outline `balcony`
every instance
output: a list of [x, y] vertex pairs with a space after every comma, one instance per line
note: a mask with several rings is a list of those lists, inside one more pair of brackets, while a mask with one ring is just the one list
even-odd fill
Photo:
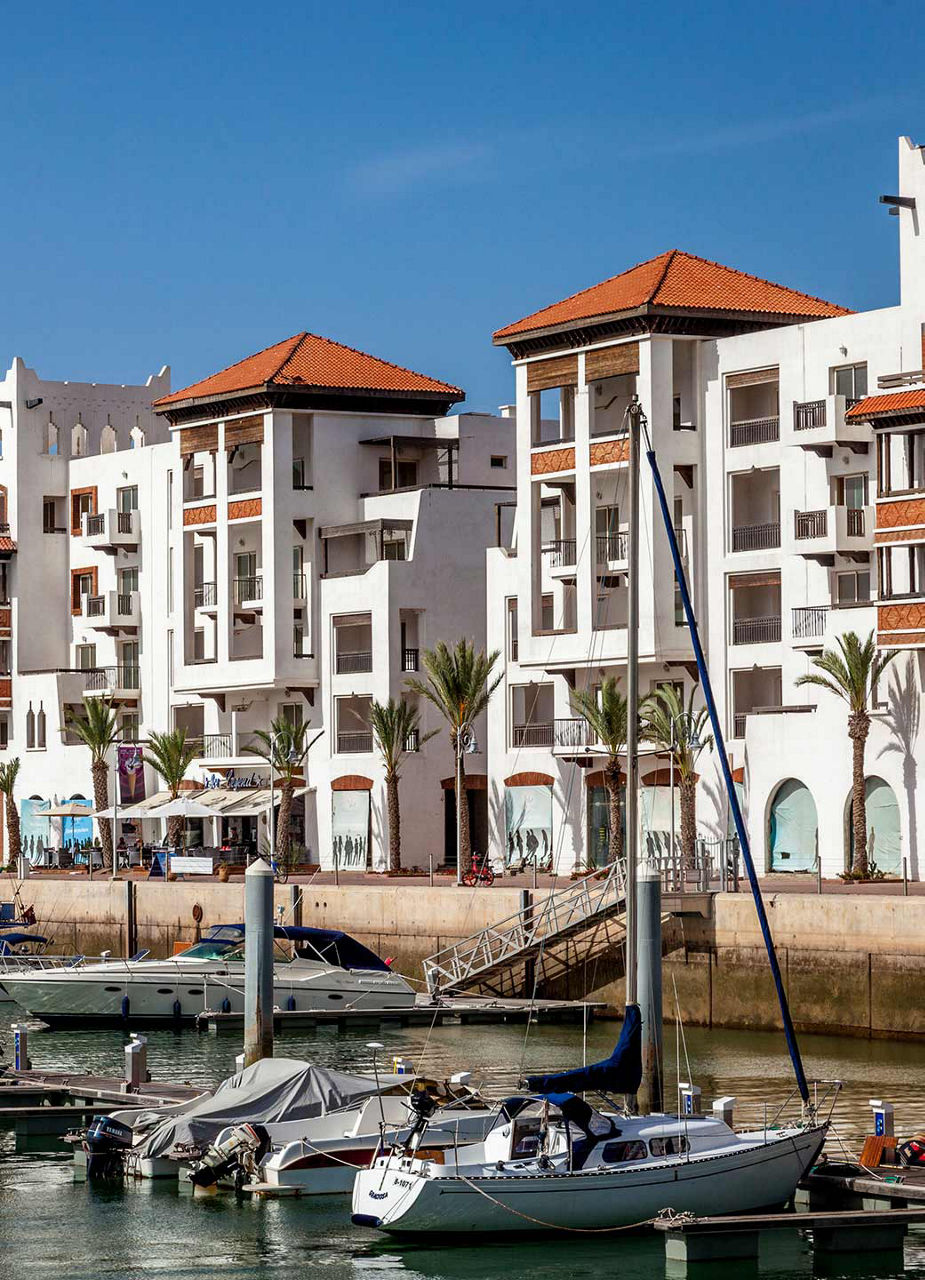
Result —
[[797, 607], [792, 609], [792, 636], [795, 644], [818, 641], [823, 637], [830, 608], [829, 605]]
[[214, 582], [206, 582], [194, 586], [194, 605], [195, 609], [214, 610], [217, 606], [217, 584]]
[[732, 527], [732, 552], [760, 551], [779, 548], [781, 532], [779, 521], [756, 524], [745, 524]]
[[199, 758], [209, 760], [248, 758], [257, 758], [251, 748], [262, 744], [252, 733], [241, 733], [236, 735], [229, 731], [220, 733], [199, 735], [188, 739], [189, 743], [196, 748]]
[[96, 514], [85, 513], [82, 517], [82, 536], [89, 547], [112, 554], [119, 550], [137, 548], [140, 540], [140, 523], [138, 511], [120, 512], [112, 509]]
[[305, 573], [294, 573], [292, 589], [294, 601], [299, 601], [304, 602], [307, 598], [307, 581]]
[[541, 548], [541, 554], [550, 570], [575, 569], [576, 560], [577, 544], [575, 539], [561, 539], [544, 543]]
[[234, 578], [233, 583], [233, 596], [235, 605], [239, 607], [253, 607], [261, 603], [263, 599], [263, 582], [261, 574], [250, 577]]
[[404, 648], [402, 651], [402, 663], [401, 670], [404, 672], [418, 672], [420, 668], [419, 663], [419, 649], [415, 648]]
[[349, 732], [337, 732], [337, 751], [341, 754], [353, 754], [370, 753], [373, 749], [373, 735], [371, 731], [353, 731]]
[[761, 617], [743, 618], [737, 618], [733, 620], [733, 627], [732, 644], [737, 645], [776, 643], [781, 640], [781, 618], [779, 614]]
[[372, 651], [357, 651], [355, 652], [340, 652], [336, 653], [335, 665], [337, 674], [344, 674], [367, 673], [372, 671]]
[[120, 665], [86, 670], [84, 688], [89, 692], [105, 694], [112, 697], [137, 696], [140, 689], [140, 669], [138, 665]]
[[831, 456], [835, 446], [846, 446], [854, 452], [867, 452], [873, 434], [868, 423], [845, 421], [845, 413], [858, 401], [839, 395], [832, 395], [822, 399], [806, 402], [793, 402], [793, 433], [789, 443], [824, 456]]
[[625, 566], [627, 561], [628, 547], [628, 534], [624, 532], [615, 532], [596, 535], [596, 563], [611, 568], [621, 565]]
[[780, 437], [780, 423], [779, 416], [768, 416], [730, 422], [730, 447], [734, 448], [776, 442]]
[[512, 744], [513, 748], [551, 747], [554, 743], [554, 722], [547, 723], [514, 724], [512, 731]]
[[81, 620], [90, 628], [108, 631], [136, 631], [140, 621], [140, 610], [139, 593], [135, 591], [124, 593], [110, 591], [97, 595], [82, 595], [81, 600]]
[[555, 752], [567, 754], [582, 751], [597, 744], [597, 738], [587, 721], [581, 717], [562, 719], [557, 718], [554, 722], [553, 744]]
[[293, 656], [296, 658], [304, 658], [313, 656], [311, 650], [310, 637], [304, 625], [300, 624], [295, 624], [293, 628]]
[[797, 553], [830, 562], [834, 554], [866, 556], [871, 547], [872, 513], [871, 508], [851, 508], [843, 506], [832, 506], [811, 511], [794, 511], [794, 536]]

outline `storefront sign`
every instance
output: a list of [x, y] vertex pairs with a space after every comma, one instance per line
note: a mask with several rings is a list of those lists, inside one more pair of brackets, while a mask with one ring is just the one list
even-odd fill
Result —
[[238, 777], [234, 769], [229, 769], [225, 775], [214, 774], [208, 775], [203, 784], [205, 790], [226, 789], [235, 791], [240, 790], [255, 789], [267, 784], [255, 773]]

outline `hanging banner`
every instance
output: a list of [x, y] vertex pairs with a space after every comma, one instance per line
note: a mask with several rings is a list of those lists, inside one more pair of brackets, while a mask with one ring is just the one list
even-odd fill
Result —
[[331, 866], [336, 865], [340, 869], [366, 869], [369, 843], [370, 794], [368, 790], [332, 792], [332, 833]]
[[506, 839], [506, 866], [536, 866], [547, 870], [552, 864], [552, 791], [548, 785], [507, 787], [505, 793]]
[[127, 806], [145, 799], [145, 783], [143, 755], [141, 747], [137, 743], [117, 746], [118, 774], [120, 805]]

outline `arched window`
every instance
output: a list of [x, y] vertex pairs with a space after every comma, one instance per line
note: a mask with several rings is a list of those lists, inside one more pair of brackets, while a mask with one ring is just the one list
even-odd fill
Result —
[[46, 425], [45, 433], [44, 452], [50, 456], [57, 456], [59, 451], [59, 435], [58, 428], [51, 417]]
[[818, 823], [815, 801], [809, 789], [799, 780], [791, 778], [781, 783], [774, 793], [770, 806], [768, 840], [768, 867], [770, 871], [807, 871], [813, 869], [817, 853]]
[[46, 749], [46, 716], [41, 702], [36, 721], [36, 745], [38, 749]]
[[26, 717], [26, 745], [27, 749], [33, 749], [35, 746], [36, 723], [34, 711], [30, 702]]
[[72, 429], [71, 436], [71, 454], [73, 458], [86, 456], [88, 435], [86, 427], [79, 420]]
[[[902, 873], [902, 846], [900, 812], [895, 793], [889, 783], [877, 776], [868, 776], [865, 781], [865, 796], [868, 862], [884, 873], [898, 875]], [[852, 815], [852, 795], [850, 791], [846, 803], [846, 821], [848, 833], [849, 869], [854, 864], [854, 839]]]
[[132, 449], [144, 447], [145, 442], [145, 434], [142, 428], [137, 423], [130, 433], [130, 446]]
[[116, 451], [117, 447], [117, 434], [115, 428], [108, 422], [101, 431], [100, 448], [101, 453], [111, 453]]

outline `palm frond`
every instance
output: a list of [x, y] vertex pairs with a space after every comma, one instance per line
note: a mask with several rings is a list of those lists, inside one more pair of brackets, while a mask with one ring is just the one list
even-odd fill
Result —
[[615, 759], [625, 748], [627, 733], [627, 704], [625, 696], [621, 693], [617, 679], [611, 676], [604, 679], [597, 694], [593, 689], [572, 691], [571, 706], [574, 714], [585, 720], [594, 735], [607, 751], [611, 759]]
[[15, 757], [0, 765], [0, 793], [12, 797], [21, 766], [21, 761], [19, 757]]
[[468, 729], [487, 706], [492, 695], [502, 680], [502, 675], [493, 675], [493, 669], [501, 653], [496, 650], [487, 654], [465, 639], [460, 639], [452, 650], [441, 640], [433, 650], [423, 650], [422, 663], [427, 676], [427, 681], [412, 677], [406, 680], [406, 688], [430, 702], [447, 723], [453, 740], [460, 731]]
[[92, 763], [105, 762], [109, 749], [119, 738], [118, 716], [109, 699], [103, 697], [84, 695], [84, 713], [69, 713], [66, 717], [66, 727], [72, 733], [90, 750]]
[[176, 796], [189, 766], [199, 753], [197, 746], [188, 740], [186, 730], [182, 728], [163, 733], [151, 732], [148, 741], [148, 750], [144, 754], [144, 761], [155, 769], [172, 795]]

